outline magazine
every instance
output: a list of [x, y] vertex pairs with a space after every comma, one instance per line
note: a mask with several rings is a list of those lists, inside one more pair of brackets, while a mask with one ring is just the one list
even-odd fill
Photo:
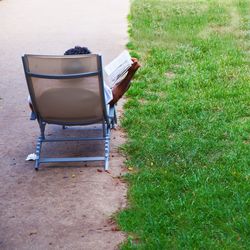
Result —
[[106, 74], [109, 82], [110, 86], [112, 86], [117, 83], [120, 78], [126, 73], [131, 66], [133, 62], [132, 62], [130, 54], [129, 55], [128, 51], [123, 51], [122, 53], [107, 65], [104, 68]]

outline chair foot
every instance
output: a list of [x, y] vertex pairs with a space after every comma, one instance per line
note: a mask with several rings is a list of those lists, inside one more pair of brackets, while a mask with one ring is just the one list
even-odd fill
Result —
[[109, 164], [107, 160], [105, 162], [104, 170], [107, 171], [108, 171], [109, 167]]
[[37, 159], [34, 167], [37, 172], [39, 169], [39, 161]]

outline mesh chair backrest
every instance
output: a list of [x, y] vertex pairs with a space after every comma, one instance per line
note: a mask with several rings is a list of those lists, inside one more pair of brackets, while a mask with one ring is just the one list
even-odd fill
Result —
[[[101, 60], [99, 55], [91, 54], [90, 55], [64, 56], [42, 56], [28, 55], [24, 56], [24, 65], [26, 72], [26, 76], [31, 97], [32, 102], [39, 117], [43, 120], [50, 123], [56, 123], [61, 124], [65, 123], [70, 124], [88, 124], [102, 121], [105, 117], [105, 104], [103, 90]], [[82, 75], [93, 72], [88, 76]]]

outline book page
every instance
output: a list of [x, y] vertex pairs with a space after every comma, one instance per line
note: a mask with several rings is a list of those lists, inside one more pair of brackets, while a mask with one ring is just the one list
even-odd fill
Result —
[[117, 57], [106, 66], [105, 67], [104, 69], [107, 75], [109, 81], [112, 87], [127, 71], [131, 67], [132, 63], [131, 57], [127, 51], [124, 51]]

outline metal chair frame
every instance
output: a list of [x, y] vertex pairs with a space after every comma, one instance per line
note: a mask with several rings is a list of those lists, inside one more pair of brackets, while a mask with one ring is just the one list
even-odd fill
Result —
[[[104, 85], [102, 67], [102, 59], [100, 55], [97, 55], [98, 71], [90, 72], [86, 73], [72, 74], [61, 75], [55, 74], [40, 74], [29, 72], [28, 57], [30, 55], [24, 55], [22, 58], [24, 70], [29, 91], [33, 105], [34, 111], [31, 115], [32, 120], [36, 119], [39, 125], [40, 131], [40, 135], [37, 140], [36, 151], [35, 170], [39, 169], [41, 163], [51, 163], [74, 162], [103, 161], [104, 161], [104, 169], [108, 171], [109, 165], [110, 141], [110, 132], [111, 128], [114, 128], [117, 121], [115, 106], [109, 106], [109, 114], [105, 102], [104, 89]], [[45, 128], [47, 124], [52, 124], [61, 125], [64, 130], [68, 126], [81, 126], [93, 124], [94, 125], [96, 123], [88, 123], [70, 122], [46, 121], [39, 113], [34, 101], [35, 96], [31, 81], [31, 77], [37, 78], [54, 79], [72, 79], [86, 77], [90, 76], [98, 76], [99, 80], [99, 86], [101, 90], [101, 95], [103, 110], [102, 131], [102, 136], [89, 138], [63, 138], [47, 139], [45, 135]], [[50, 142], [64, 142], [66, 141], [104, 141], [104, 156], [88, 157], [71, 157], [51, 158], [45, 157], [41, 158], [41, 151], [43, 143]]]

